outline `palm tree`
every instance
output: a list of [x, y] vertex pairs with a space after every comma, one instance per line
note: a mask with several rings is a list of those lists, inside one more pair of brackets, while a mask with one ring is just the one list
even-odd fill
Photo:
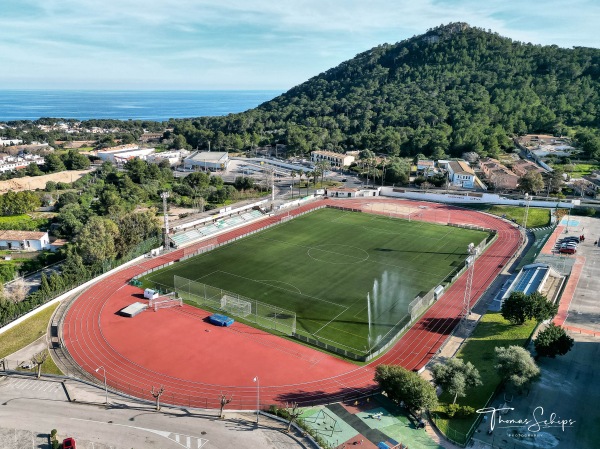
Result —
[[306, 173], [307, 180], [306, 184], [307, 192], [307, 197], [309, 193], [309, 184], [310, 178], [313, 176], [313, 172], [311, 171], [309, 171], [307, 172]]
[[291, 170], [290, 173], [290, 175], [292, 179], [292, 186], [291, 190], [292, 194], [292, 200], [293, 198], [293, 189], [294, 179], [297, 175], [297, 172], [295, 170]]
[[317, 163], [318, 169], [319, 167], [319, 172], [321, 176], [321, 188], [323, 184], [324, 173], [331, 168], [331, 164], [328, 161], [322, 160]]
[[300, 188], [302, 179], [304, 175], [305, 174], [303, 170], [301, 170], [298, 172], [299, 178], [299, 196], [301, 196], [301, 193]]

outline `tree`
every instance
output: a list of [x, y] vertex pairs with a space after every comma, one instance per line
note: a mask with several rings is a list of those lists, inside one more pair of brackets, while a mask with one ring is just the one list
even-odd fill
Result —
[[224, 413], [223, 413], [225, 406], [231, 402], [234, 396], [230, 396], [228, 399], [224, 393], [221, 393], [220, 398], [220, 411], [219, 416], [222, 420], [224, 417]]
[[45, 362], [46, 361], [48, 356], [48, 352], [45, 350], [34, 355], [31, 360], [32, 364], [35, 366], [36, 370], [36, 377], [39, 379], [41, 376], [41, 372], [42, 366]]
[[45, 171], [48, 173], [52, 173], [67, 170], [63, 162], [59, 156], [55, 154], [49, 154], [45, 156]]
[[113, 260], [117, 254], [117, 250], [115, 246], [115, 240], [119, 235], [119, 230], [116, 224], [111, 220], [96, 216], [93, 216], [86, 224], [81, 231], [76, 242], [76, 251], [80, 254], [85, 265], [96, 268], [100, 267], [105, 262]]
[[549, 301], [546, 296], [536, 291], [532, 293], [528, 296], [528, 317], [536, 319], [538, 321], [543, 321], [549, 319], [553, 317], [557, 314], [558, 310], [558, 304], [555, 304]]
[[14, 303], [19, 303], [23, 301], [27, 296], [29, 290], [25, 284], [23, 278], [16, 278], [9, 286], [5, 286], [4, 291], [4, 296], [10, 300]]
[[508, 347], [496, 347], [495, 349], [497, 360], [495, 367], [503, 379], [513, 385], [519, 390], [521, 390], [538, 377], [541, 371], [528, 351], [522, 347], [518, 346], [510, 346]]
[[434, 383], [446, 391], [454, 396], [453, 403], [456, 403], [457, 397], [465, 397], [467, 389], [482, 385], [478, 371], [471, 362], [464, 363], [463, 359], [453, 358], [443, 363], [438, 363], [433, 366], [432, 371]]
[[418, 412], [423, 410], [435, 408], [438, 403], [436, 392], [434, 387], [417, 373], [407, 370], [401, 366], [393, 365], [380, 365], [376, 367], [375, 380], [386, 393], [389, 398], [397, 402], [403, 401], [410, 410]]
[[538, 194], [544, 187], [544, 183], [543, 178], [540, 172], [536, 171], [530, 171], [520, 178], [518, 182], [520, 190], [524, 192]]
[[89, 168], [90, 164], [90, 161], [88, 157], [74, 149], [71, 149], [65, 154], [61, 158], [67, 170], [80, 170]]
[[523, 325], [528, 318], [527, 313], [527, 296], [523, 292], [513, 291], [508, 298], [503, 301], [501, 308], [501, 315], [507, 320], [514, 324]]
[[160, 411], [160, 398], [164, 391], [165, 390], [163, 386], [159, 387], [161, 388], [155, 391], [155, 389], [153, 385], [152, 387], [151, 394], [155, 399], [156, 400], [155, 405], [155, 409], [156, 411]]
[[290, 175], [292, 179], [292, 190], [291, 188], [292, 194], [292, 199], [294, 198], [294, 194], [293, 189], [294, 179], [297, 175], [297, 174], [296, 170], [291, 170], [290, 173]]
[[510, 295], [502, 304], [501, 313], [504, 318], [514, 324], [522, 324], [529, 319], [535, 319], [538, 321], [544, 321], [554, 316], [558, 311], [558, 305], [551, 302], [542, 294], [538, 292], [534, 292], [527, 296], [522, 292], [513, 291]]
[[120, 218], [117, 224], [119, 229], [119, 236], [115, 239], [118, 250], [119, 256], [123, 256], [140, 243], [149, 238], [158, 235], [160, 230], [157, 220], [153, 212], [149, 211], [144, 212], [130, 213], [125, 215]]
[[39, 290], [38, 290], [42, 295], [46, 299], [50, 297], [52, 293], [46, 274], [42, 271]]
[[291, 429], [292, 424], [295, 422], [302, 413], [302, 411], [299, 406], [297, 402], [293, 402], [288, 406], [286, 407], [286, 411], [288, 415], [288, 426], [286, 430], [287, 433], [289, 433]]
[[561, 192], [564, 181], [563, 177], [564, 173], [563, 169], [557, 166], [548, 176], [547, 183], [548, 183], [547, 187], [550, 192], [555, 193], [559, 193]]
[[538, 356], [554, 358], [558, 355], [564, 355], [571, 350], [574, 344], [574, 339], [567, 335], [563, 328], [552, 323], [544, 330], [540, 332], [534, 341], [534, 345]]
[[43, 175], [43, 173], [40, 169], [37, 163], [33, 162], [32, 162], [25, 168], [25, 172], [27, 176], [38, 176]]

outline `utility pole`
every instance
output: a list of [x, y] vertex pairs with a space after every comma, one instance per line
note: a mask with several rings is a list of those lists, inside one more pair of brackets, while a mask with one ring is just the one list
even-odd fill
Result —
[[164, 191], [160, 195], [163, 201], [164, 226], [164, 236], [163, 245], [164, 251], [168, 251], [170, 248], [169, 235], [168, 237], [169, 231], [169, 224], [167, 206], [167, 200], [170, 195], [168, 191]]

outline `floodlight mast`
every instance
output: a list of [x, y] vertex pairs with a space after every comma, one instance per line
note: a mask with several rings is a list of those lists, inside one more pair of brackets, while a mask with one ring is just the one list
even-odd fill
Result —
[[163, 201], [164, 226], [164, 234], [163, 245], [164, 251], [168, 251], [170, 249], [169, 234], [169, 224], [167, 208], [167, 200], [170, 195], [168, 191], [163, 191], [160, 195]]
[[478, 248], [472, 243], [470, 243], [467, 248], [468, 256], [466, 260], [467, 268], [467, 274], [465, 290], [463, 308], [462, 315], [462, 319], [466, 321], [471, 313], [471, 293], [475, 262], [478, 250]]

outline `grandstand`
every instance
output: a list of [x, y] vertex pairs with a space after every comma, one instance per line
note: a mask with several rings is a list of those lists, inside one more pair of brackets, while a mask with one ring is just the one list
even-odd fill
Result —
[[191, 244], [202, 239], [247, 223], [263, 217], [263, 213], [258, 210], [251, 210], [238, 215], [227, 218], [218, 219], [212, 223], [199, 228], [189, 230], [177, 233], [170, 236], [171, 240], [177, 248]]
[[564, 277], [550, 266], [542, 263], [534, 263], [523, 267], [516, 275], [512, 276], [504, 283], [502, 288], [494, 298], [488, 310], [497, 311], [501, 310], [503, 301], [509, 297], [512, 292], [521, 292], [527, 295], [537, 292], [544, 294], [551, 300], [553, 300], [564, 280]]

